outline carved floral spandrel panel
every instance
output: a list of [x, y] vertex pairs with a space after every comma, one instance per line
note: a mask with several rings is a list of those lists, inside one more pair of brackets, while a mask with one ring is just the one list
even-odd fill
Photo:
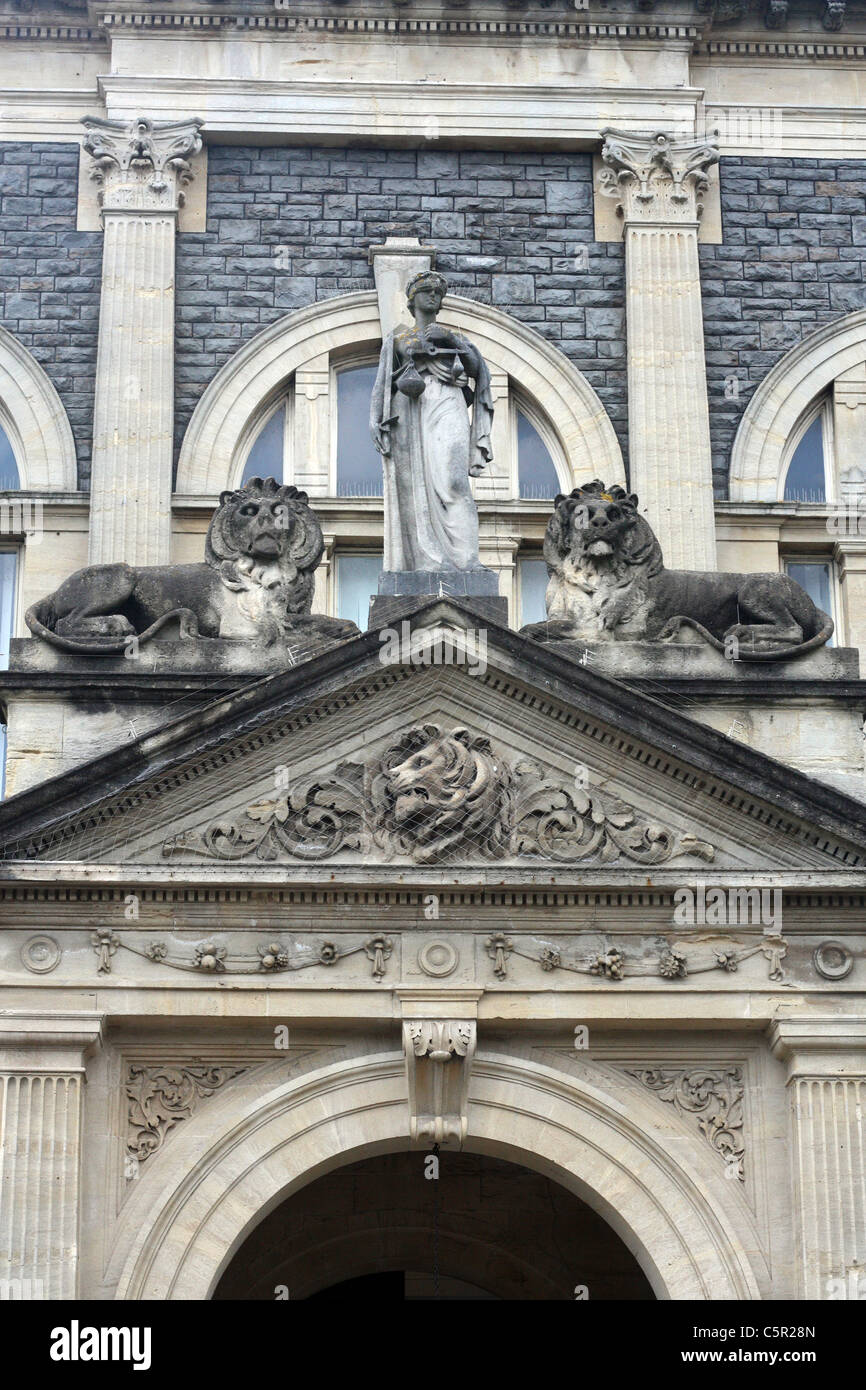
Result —
[[671, 1104], [679, 1114], [687, 1117], [694, 1116], [700, 1131], [706, 1141], [724, 1161], [727, 1170], [739, 1181], [744, 1181], [745, 1143], [743, 1129], [744, 1078], [742, 1066], [730, 1066], [715, 1068], [678, 1068], [662, 1067], [626, 1068], [627, 1072], [664, 1101]]

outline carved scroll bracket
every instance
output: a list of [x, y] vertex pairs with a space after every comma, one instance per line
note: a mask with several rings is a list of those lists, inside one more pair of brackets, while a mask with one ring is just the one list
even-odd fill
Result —
[[468, 1090], [477, 1037], [477, 1002], [482, 990], [439, 991], [423, 990], [398, 990], [403, 1006], [403, 1046], [406, 1063], [408, 1102], [408, 1126], [411, 1142], [420, 1146], [431, 1144], [461, 1148], [468, 1126]]

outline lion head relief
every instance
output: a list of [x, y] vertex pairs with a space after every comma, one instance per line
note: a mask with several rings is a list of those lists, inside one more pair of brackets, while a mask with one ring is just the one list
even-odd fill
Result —
[[315, 572], [324, 548], [322, 532], [317, 519], [309, 507], [307, 494], [290, 485], [279, 484], [272, 476], [264, 480], [253, 476], [241, 488], [221, 493], [219, 507], [212, 518], [206, 540], [206, 562], [219, 571], [222, 581], [232, 588], [248, 589], [257, 585], [274, 590], [282, 608], [287, 614], [305, 614], [311, 611]]
[[372, 778], [372, 798], [381, 841], [421, 862], [435, 861], [460, 849], [490, 858], [502, 853], [509, 841], [513, 817], [513, 775], [507, 764], [493, 752], [489, 740], [461, 726], [446, 733], [436, 724], [413, 727], [383, 755]]

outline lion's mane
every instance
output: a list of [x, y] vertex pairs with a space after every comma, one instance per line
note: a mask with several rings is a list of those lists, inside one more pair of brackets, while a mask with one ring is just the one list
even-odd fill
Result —
[[[558, 497], [545, 534], [543, 552], [550, 576], [546, 598], [549, 619], [573, 623], [576, 637], [590, 638], [637, 621], [646, 597], [646, 585], [663, 567], [662, 551], [653, 530], [637, 509], [638, 497], [617, 486], [607, 487], [597, 480]], [[625, 523], [617, 535], [615, 552], [600, 563], [587, 550], [592, 541], [591, 531], [584, 525], [587, 505], [601, 501], [619, 509]]]
[[436, 724], [413, 727], [384, 754], [373, 777], [372, 798], [382, 841], [398, 852], [410, 853], [419, 862], [432, 862], [464, 848], [492, 857], [502, 853], [509, 843], [513, 822], [514, 784], [510, 767], [493, 752], [489, 740], [460, 726], [446, 733]]
[[[220, 504], [211, 521], [207, 534], [205, 552], [206, 562], [218, 572], [223, 583], [234, 589], [250, 589], [260, 585], [279, 591], [273, 597], [286, 615], [308, 614], [311, 610], [314, 588], [314, 574], [324, 548], [323, 535], [318, 521], [308, 504], [308, 495], [294, 486], [278, 484], [272, 476], [265, 479], [252, 477], [239, 489], [224, 491], [220, 496]], [[251, 560], [236, 537], [244, 528], [240, 510], [250, 502], [266, 503], [276, 510], [281, 545], [279, 555], [273, 563], [265, 564]]]

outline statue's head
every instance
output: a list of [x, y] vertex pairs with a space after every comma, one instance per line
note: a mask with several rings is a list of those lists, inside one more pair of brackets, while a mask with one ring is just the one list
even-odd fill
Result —
[[437, 313], [448, 290], [448, 283], [444, 276], [430, 270], [420, 272], [409, 281], [406, 292], [409, 309], [414, 318], [419, 306], [429, 313]]

